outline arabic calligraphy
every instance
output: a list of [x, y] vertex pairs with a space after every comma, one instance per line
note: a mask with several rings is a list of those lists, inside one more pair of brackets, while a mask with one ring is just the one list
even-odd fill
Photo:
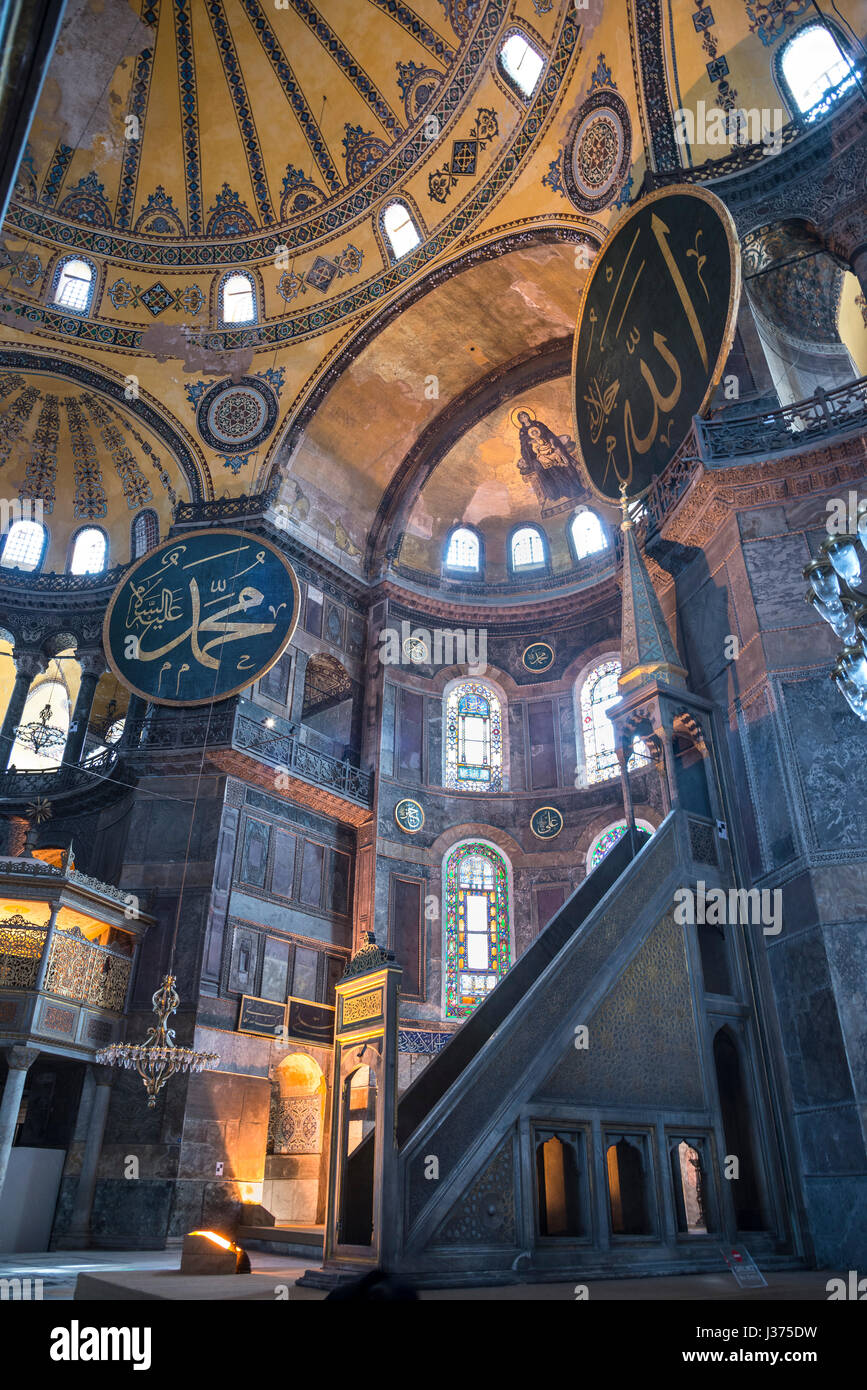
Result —
[[732, 341], [740, 284], [737, 247], [730, 216], [722, 203], [702, 188], [652, 193], [627, 213], [594, 264], [585, 290], [572, 359], [576, 434], [585, 470], [598, 496], [618, 500], [623, 485], [633, 498], [645, 492], [689, 430], [692, 419], [708, 402]]
[[553, 839], [561, 832], [564, 822], [561, 814], [555, 807], [541, 807], [534, 812], [530, 821], [530, 827], [533, 834], [539, 839]]
[[157, 703], [190, 705], [223, 698], [246, 687], [273, 664], [290, 640], [298, 617], [298, 587], [292, 567], [271, 543], [242, 532], [222, 528], [190, 532], [157, 548], [134, 565], [113, 596], [104, 624], [104, 644], [111, 667], [130, 689]]
[[553, 663], [555, 654], [553, 648], [546, 643], [539, 642], [532, 644], [525, 649], [522, 656], [523, 665], [529, 670], [539, 672], [547, 670]]

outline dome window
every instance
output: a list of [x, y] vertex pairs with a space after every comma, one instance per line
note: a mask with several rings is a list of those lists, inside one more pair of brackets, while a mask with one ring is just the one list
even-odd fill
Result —
[[90, 308], [94, 286], [94, 272], [92, 267], [87, 261], [77, 258], [68, 258], [60, 264], [56, 273], [53, 300], [56, 305], [80, 314], [86, 314]]
[[2, 567], [32, 572], [38, 568], [41, 562], [46, 540], [46, 531], [41, 523], [30, 520], [19, 520], [12, 523], [8, 531], [0, 560]]
[[239, 325], [249, 325], [257, 323], [257, 317], [254, 282], [246, 273], [236, 272], [225, 277], [220, 286], [220, 305], [221, 321], [224, 326]]
[[781, 51], [778, 59], [780, 75], [790, 103], [794, 110], [810, 121], [826, 113], [836, 101], [853, 87], [860, 74], [845, 55], [829, 26], [822, 22], [813, 22], [804, 26], [792, 37]]
[[393, 260], [397, 261], [421, 244], [421, 236], [408, 208], [403, 202], [395, 201], [388, 204], [382, 215], [382, 227], [388, 242]]
[[475, 532], [465, 527], [458, 527], [451, 534], [447, 546], [445, 563], [447, 568], [456, 570], [478, 572], [480, 568], [480, 548], [479, 539]]
[[95, 527], [87, 527], [79, 531], [74, 541], [70, 566], [70, 573], [80, 575], [100, 573], [107, 568], [107, 540], [103, 531]]
[[544, 57], [522, 34], [512, 33], [505, 40], [499, 49], [498, 64], [502, 74], [523, 99], [527, 99], [532, 95], [538, 84], [544, 65]]

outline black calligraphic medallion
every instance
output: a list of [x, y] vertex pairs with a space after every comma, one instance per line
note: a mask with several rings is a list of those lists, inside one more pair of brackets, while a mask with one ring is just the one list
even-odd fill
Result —
[[155, 548], [131, 567], [113, 594], [103, 623], [103, 643], [109, 666], [130, 691], [153, 703], [172, 706], [196, 706], [224, 699], [247, 688], [277, 661], [294, 634], [299, 609], [299, 587], [292, 567], [275, 546], [259, 537], [232, 528], [192, 530]]
[[403, 799], [397, 803], [394, 813], [396, 824], [406, 833], [411, 834], [418, 833], [423, 827], [425, 818], [423, 810], [419, 803], [411, 799]]
[[530, 827], [533, 834], [540, 839], [549, 840], [557, 837], [563, 828], [563, 818], [560, 812], [554, 807], [539, 807], [531, 816]]
[[522, 663], [526, 669], [538, 673], [547, 671], [553, 664], [555, 657], [554, 651], [550, 645], [542, 641], [533, 643], [525, 649], [522, 655]]
[[693, 416], [704, 412], [721, 377], [734, 337], [740, 290], [740, 256], [734, 224], [723, 202], [700, 187], [686, 187], [649, 194], [623, 217], [593, 264], [582, 298], [573, 350], [573, 405], [578, 446], [589, 483], [598, 496], [608, 501], [641, 496], [667, 465], [690, 430]]

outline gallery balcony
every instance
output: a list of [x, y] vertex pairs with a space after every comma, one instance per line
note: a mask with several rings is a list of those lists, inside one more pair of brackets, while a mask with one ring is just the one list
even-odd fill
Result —
[[140, 774], [150, 762], [159, 761], [163, 753], [171, 755], [173, 767], [178, 768], [178, 755], [187, 749], [197, 759], [204, 745], [213, 764], [247, 781], [255, 781], [267, 790], [283, 794], [355, 826], [369, 820], [373, 791], [373, 774], [345, 757], [339, 758], [322, 746], [315, 731], [301, 724], [266, 715], [251, 701], [242, 699], [233, 708], [184, 711], [150, 711], [141, 718], [126, 721], [119, 750], [125, 766]]
[[15, 858], [0, 858], [0, 1021], [5, 1042], [92, 1060], [97, 1049], [120, 1036], [138, 946], [153, 918], [139, 911], [135, 898], [119, 889], [76, 871], [58, 854], [58, 864], [25, 855]]

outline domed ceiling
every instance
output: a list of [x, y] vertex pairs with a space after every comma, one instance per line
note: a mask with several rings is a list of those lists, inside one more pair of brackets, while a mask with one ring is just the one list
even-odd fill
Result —
[[[706, 145], [679, 152], [672, 133], [675, 107], [778, 101], [771, 74], [773, 50], [807, 7], [801, 3], [698, 5], [691, 0], [590, 0], [587, 9], [545, 0], [181, 0], [70, 0], [0, 241], [0, 370], [68, 375], [69, 390], [44, 384], [29, 421], [35, 432], [46, 394], [81, 399], [85, 392], [119, 408], [127, 422], [126, 443], [167, 524], [170, 501], [132, 427], [158, 451], [179, 497], [209, 497], [256, 491], [281, 478], [289, 525], [356, 573], [383, 551], [385, 533], [404, 528], [419, 492], [406, 477], [425, 431], [476, 425], [466, 403], [497, 385], [505, 402], [528, 388], [527, 360], [568, 344], [588, 263], [575, 248], [596, 248], [639, 189], [648, 160], [659, 168], [720, 153]], [[91, 263], [93, 292], [87, 311], [72, 314], [53, 303], [59, 260], [71, 251]], [[497, 58], [502, 42], [517, 30], [543, 58], [541, 77], [529, 96], [510, 83]], [[221, 277], [238, 268], [251, 274], [256, 296], [255, 326], [225, 325], [218, 310]], [[58, 438], [58, 484], [51, 530], [76, 524], [73, 452], [64, 404]], [[419, 246], [394, 262], [384, 238], [380, 216], [391, 198], [403, 199], [419, 230]], [[117, 502], [117, 555], [128, 521], [128, 498], [113, 480], [105, 495]], [[119, 476], [100, 442], [103, 478]], [[21, 454], [18, 487], [25, 487], [26, 461]]]

